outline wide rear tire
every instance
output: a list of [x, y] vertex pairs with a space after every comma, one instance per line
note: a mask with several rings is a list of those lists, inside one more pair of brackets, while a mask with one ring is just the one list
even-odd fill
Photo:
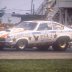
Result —
[[65, 51], [67, 48], [69, 44], [68, 42], [70, 41], [64, 38], [61, 38], [59, 39], [55, 42], [53, 44], [53, 46], [52, 46], [55, 51]]

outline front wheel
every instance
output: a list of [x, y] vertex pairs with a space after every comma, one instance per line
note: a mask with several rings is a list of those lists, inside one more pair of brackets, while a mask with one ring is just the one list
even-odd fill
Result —
[[26, 40], [19, 40], [16, 45], [16, 49], [19, 50], [23, 50], [27, 47], [27, 43], [28, 44]]

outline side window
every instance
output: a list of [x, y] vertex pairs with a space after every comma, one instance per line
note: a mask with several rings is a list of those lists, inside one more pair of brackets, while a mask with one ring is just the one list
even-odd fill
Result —
[[52, 28], [47, 26], [49, 25], [47, 23], [43, 23], [39, 25], [38, 29], [39, 31], [42, 30], [51, 30]]
[[53, 26], [53, 30], [63, 30], [64, 28], [64, 26], [63, 25], [55, 24]]

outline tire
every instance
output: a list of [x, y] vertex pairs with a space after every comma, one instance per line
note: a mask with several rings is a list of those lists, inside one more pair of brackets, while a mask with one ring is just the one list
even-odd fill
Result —
[[26, 40], [19, 40], [16, 44], [16, 49], [19, 50], [24, 50], [27, 46], [28, 44]]
[[53, 46], [52, 46], [55, 51], [65, 51], [67, 48], [69, 44], [69, 42], [68, 44], [69, 40], [64, 38], [60, 38], [55, 42], [54, 42]]

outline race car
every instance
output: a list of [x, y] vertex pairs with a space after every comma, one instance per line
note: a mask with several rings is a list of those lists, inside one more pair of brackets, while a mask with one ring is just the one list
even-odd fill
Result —
[[[69, 44], [70, 41], [71, 43], [72, 39], [72, 29], [66, 26], [64, 26], [64, 25], [57, 22], [51, 21], [41, 21], [43, 20], [39, 21], [36, 20], [32, 21], [24, 21], [19, 24], [13, 28], [10, 29], [5, 32], [7, 32], [6, 37], [2, 40], [0, 42], [1, 44], [1, 42], [5, 44], [0, 47], [2, 50], [4, 46], [10, 46], [16, 48], [18, 50], [23, 50], [28, 47], [30, 48], [35, 47], [36, 47], [41, 50], [46, 50], [50, 47], [48, 46], [52, 46], [55, 51], [64, 51], [68, 48]], [[1, 39], [1, 36], [0, 38]]]

